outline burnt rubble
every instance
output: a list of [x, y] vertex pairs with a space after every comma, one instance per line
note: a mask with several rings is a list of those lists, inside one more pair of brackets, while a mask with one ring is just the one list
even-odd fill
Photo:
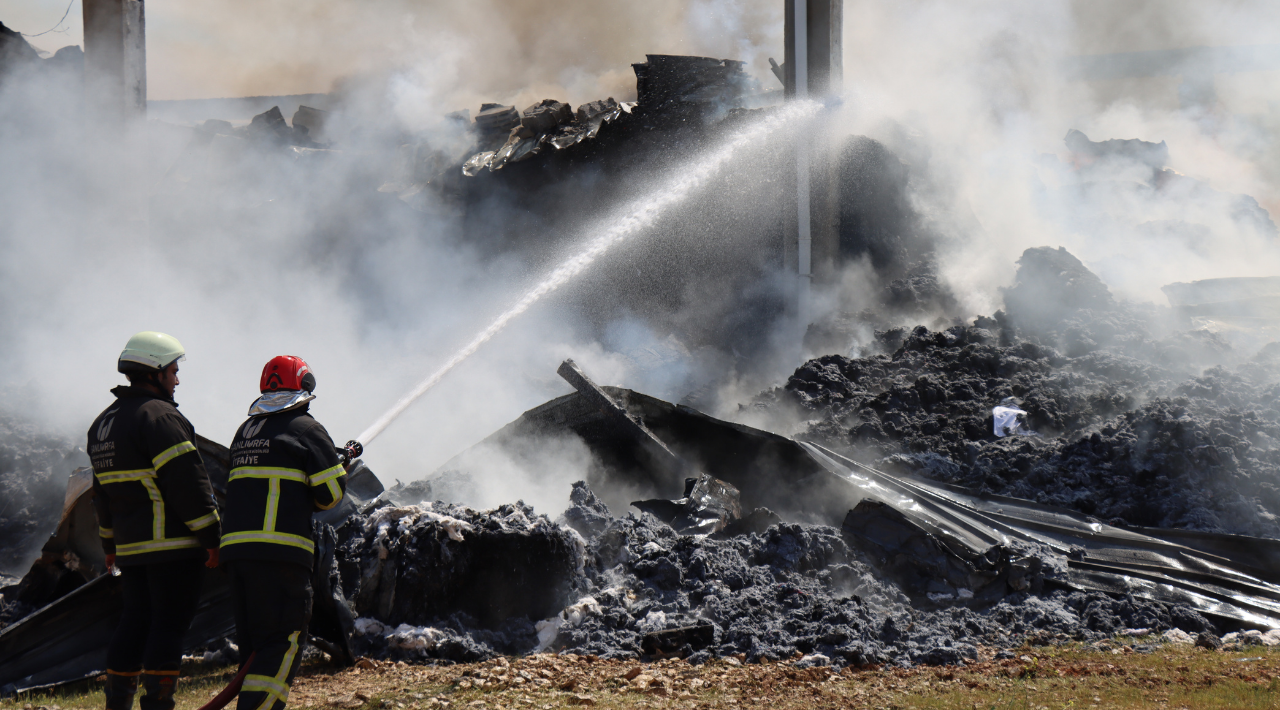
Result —
[[84, 54], [78, 46], [63, 47], [47, 58], [41, 58], [40, 53], [26, 41], [23, 35], [7, 27], [0, 21], [0, 84], [12, 77], [29, 72], [40, 74], [44, 80], [71, 83], [79, 80], [83, 73]]
[[[88, 460], [70, 440], [5, 413], [0, 415], [0, 500], [0, 573], [23, 574], [60, 515], [64, 504], [68, 472], [80, 465], [87, 465]], [[4, 588], [0, 590], [11, 604], [13, 600], [12, 589]], [[0, 610], [0, 625], [9, 612]]]
[[[809, 423], [804, 437], [858, 457], [978, 491], [1023, 498], [1079, 511], [1116, 525], [1163, 527], [1280, 537], [1280, 452], [1280, 392], [1274, 358], [1235, 351], [1229, 343], [1209, 331], [1167, 331], [1169, 311], [1116, 302], [1103, 283], [1062, 249], [1039, 248], [1024, 253], [1017, 284], [1005, 292], [1006, 311], [937, 332], [920, 327], [877, 334], [883, 354], [857, 358], [832, 355], [809, 361], [795, 372], [784, 387], [763, 396], [756, 405], [794, 407]], [[993, 432], [991, 409], [1010, 396], [1017, 399], [1035, 436], [996, 437]]]
[[[374, 614], [356, 620], [355, 648], [373, 657], [414, 662], [474, 661], [498, 655], [544, 650], [596, 655], [603, 658], [684, 657], [693, 662], [742, 654], [750, 661], [808, 656], [812, 663], [837, 665], [956, 663], [976, 656], [978, 643], [1007, 648], [1021, 643], [1104, 638], [1124, 629], [1141, 628], [1157, 633], [1176, 628], [1191, 634], [1215, 630], [1198, 612], [1179, 606], [1089, 592], [1016, 593], [981, 611], [961, 606], [930, 611], [913, 608], [908, 596], [881, 575], [865, 554], [850, 546], [838, 528], [782, 523], [754, 535], [682, 535], [647, 513], [615, 518], [583, 483], [577, 483], [563, 518], [584, 540], [563, 609], [549, 618], [515, 617], [492, 629], [465, 613], [426, 617], [384, 619]], [[529, 520], [529, 509], [513, 506], [482, 512], [426, 503], [421, 510], [438, 510], [437, 519], [421, 519], [411, 527], [413, 539], [450, 540], [449, 517], [487, 530], [509, 528], [512, 515]], [[397, 587], [412, 598], [402, 604], [431, 604], [428, 593], [413, 584]], [[372, 517], [350, 523], [363, 531], [379, 526]], [[390, 508], [372, 514], [387, 519], [407, 510]]]
[[1130, 164], [1143, 166], [1151, 170], [1153, 175], [1160, 172], [1169, 162], [1169, 152], [1165, 141], [1154, 143], [1137, 139], [1114, 139], [1098, 142], [1092, 141], [1080, 130], [1070, 129], [1064, 139], [1064, 143], [1071, 152], [1075, 162], [1092, 173], [1106, 173]]
[[[997, 647], [1166, 632], [1174, 637], [1280, 625], [1280, 541], [1186, 531], [1115, 527], [1070, 511], [884, 473], [821, 446], [720, 420], [628, 390], [597, 385], [569, 360], [559, 370], [577, 391], [536, 407], [480, 444], [509, 454], [540, 437], [580, 436], [601, 466], [592, 472], [602, 486], [625, 479], [624, 490], [685, 491], [682, 499], [638, 503], [651, 511], [618, 518], [584, 481], [573, 485], [570, 507], [557, 523], [519, 502], [487, 510], [420, 499], [437, 481], [385, 490], [359, 461], [352, 469], [351, 498], [318, 523], [314, 644], [347, 664], [357, 655], [417, 662], [472, 662], [497, 655], [555, 651], [619, 658], [685, 658], [695, 663], [727, 655], [753, 660], [799, 658], [800, 665], [945, 664], [976, 658], [978, 645]], [[103, 574], [0, 633], [0, 682], [20, 689], [96, 674], [118, 599], [118, 579]], [[197, 617], [198, 648], [215, 648], [229, 628], [225, 588], [213, 574]], [[443, 467], [448, 489], [470, 475], [461, 461]], [[201, 440], [214, 461], [226, 451]]]
[[378, 508], [365, 516], [348, 520], [339, 530], [338, 567], [342, 574], [344, 594], [359, 615], [375, 617], [386, 624], [421, 624], [440, 616], [454, 613], [471, 618], [474, 624], [493, 628], [516, 616], [539, 618], [557, 613], [565, 604], [572, 575], [580, 563], [579, 539], [520, 503], [481, 513], [461, 506], [428, 505]]
[[[1095, 639], [1136, 628], [1183, 638], [1239, 626], [1275, 626], [1274, 604], [1280, 597], [1280, 549], [1273, 540], [1144, 528], [1117, 528], [1066, 510], [885, 474], [824, 448], [722, 421], [627, 390], [596, 385], [568, 361], [559, 372], [579, 391], [536, 407], [477, 447], [511, 455], [539, 437], [578, 434], [603, 466], [593, 474], [607, 490], [616, 476], [670, 491], [693, 461], [706, 472], [683, 480], [684, 498], [636, 501], [638, 512], [619, 519], [585, 482], [575, 483], [561, 523], [581, 535], [573, 575], [554, 580], [566, 606], [551, 617], [509, 617], [498, 627], [456, 611], [402, 621], [366, 607], [354, 644], [364, 652], [393, 660], [448, 662], [548, 650], [621, 658], [803, 658], [802, 664], [953, 663], [976, 657], [976, 647]], [[501, 530], [515, 514], [511, 506], [483, 512], [437, 503], [373, 511], [384, 520], [426, 509], [434, 515], [414, 527], [413, 538], [438, 540], [468, 534], [446, 520], [465, 517], [471, 524]], [[367, 563], [343, 584], [357, 599], [372, 576]], [[469, 475], [460, 459], [441, 470], [453, 480]], [[361, 560], [376, 557], [365, 534], [357, 551]], [[347, 524], [368, 532], [377, 524], [355, 519]], [[842, 526], [796, 522], [804, 519], [841, 521]], [[533, 512], [518, 506], [522, 527]], [[406, 501], [408, 486], [388, 491]], [[766, 499], [778, 513], [758, 507]], [[427, 599], [403, 602], [425, 607]]]

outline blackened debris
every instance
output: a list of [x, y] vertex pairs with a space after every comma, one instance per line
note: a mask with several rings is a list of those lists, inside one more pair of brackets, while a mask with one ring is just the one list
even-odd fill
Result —
[[[809, 361], [792, 375], [776, 401], [793, 403], [810, 423], [804, 437], [937, 480], [1076, 510], [1103, 520], [1132, 525], [1237, 533], [1268, 537], [1280, 536], [1280, 466], [1273, 462], [1280, 447], [1280, 393], [1275, 384], [1278, 363], [1265, 357], [1232, 365], [1233, 349], [1219, 336], [1203, 330], [1158, 335], [1164, 327], [1159, 311], [1118, 302], [1103, 283], [1065, 250], [1041, 248], [1025, 252], [1016, 286], [1005, 293], [1008, 312], [937, 332], [917, 326], [890, 353], [859, 358], [826, 356]], [[1030, 427], [1045, 436], [998, 439], [992, 432], [991, 408], [1010, 396], [1019, 398]], [[885, 332], [883, 343], [893, 347], [899, 334]]]
[[359, 616], [375, 616], [386, 624], [420, 624], [458, 611], [470, 616], [479, 627], [496, 628], [511, 617], [546, 618], [565, 606], [579, 556], [573, 533], [532, 512], [531, 508], [518, 503], [485, 513], [458, 506], [383, 507], [351, 520], [339, 531], [341, 542], [338, 556], [345, 596], [352, 601]]
[[704, 120], [722, 115], [729, 109], [739, 106], [742, 95], [758, 89], [756, 82], [744, 70], [745, 62], [701, 57], [666, 55], [646, 55], [646, 62], [632, 65], [636, 75], [638, 103], [647, 121], [673, 124], [688, 120]]
[[18, 67], [31, 65], [40, 61], [39, 55], [33, 47], [17, 32], [0, 23], [0, 76], [9, 71]]
[[0, 572], [23, 574], [49, 536], [50, 530], [59, 520], [64, 503], [68, 473], [80, 465], [88, 465], [87, 458], [77, 450], [74, 442], [0, 413], [0, 536]]
[[694, 625], [646, 633], [642, 639], [641, 649], [647, 655], [658, 658], [677, 656], [682, 658], [713, 645], [715, 628], [708, 623]]
[[480, 127], [487, 130], [498, 131], [505, 133], [521, 123], [520, 113], [512, 106], [493, 103], [484, 103], [475, 118], [475, 123]]
[[729, 523], [722, 532], [726, 536], [753, 534], [761, 534], [771, 527], [782, 522], [782, 518], [768, 508], [758, 507], [736, 520]]
[[[982, 612], [959, 607], [938, 611], [912, 610], [902, 592], [881, 577], [833, 527], [779, 524], [760, 534], [730, 538], [681, 536], [649, 515], [614, 520], [604, 533], [588, 541], [585, 593], [600, 609], [558, 629], [557, 647], [608, 657], [646, 655], [645, 636], [710, 623], [714, 639], [707, 649], [691, 654], [693, 660], [744, 653], [751, 660], [791, 658], [796, 653], [823, 653], [839, 666], [875, 663], [954, 663], [971, 656], [980, 642], [1006, 648], [1026, 636], [1063, 633], [1065, 638], [1095, 638], [1132, 623], [1162, 630], [1173, 627], [1175, 614], [1171, 607], [1139, 600], [1117, 600], [1093, 593], [1014, 594]], [[1208, 623], [1193, 611], [1179, 609], [1176, 616], [1191, 630]]]
[[[274, 141], [284, 145], [309, 146], [314, 145], [309, 128], [299, 126], [291, 127], [278, 106], [274, 106], [267, 111], [253, 117], [246, 131], [247, 136], [259, 140]], [[319, 119], [318, 116], [306, 115], [305, 118]]]
[[328, 111], [300, 105], [294, 114], [291, 121], [292, 127], [300, 136], [321, 143], [326, 142], [327, 137], [326, 128], [331, 119], [332, 114]]
[[564, 123], [568, 123], [574, 119], [574, 113], [568, 104], [552, 99], [546, 99], [525, 109], [521, 117], [521, 125], [530, 129], [536, 134], [545, 133]]
[[575, 116], [577, 121], [584, 124], [587, 124], [600, 117], [608, 115], [615, 112], [619, 109], [619, 104], [611, 97], [604, 100], [597, 100], [586, 103], [578, 107]]
[[570, 495], [571, 507], [565, 511], [565, 522], [586, 538], [590, 538], [604, 531], [612, 517], [608, 508], [591, 490], [584, 481], [574, 482]]
[[697, 478], [687, 478], [685, 496], [677, 500], [650, 500], [632, 502], [633, 507], [648, 513], [669, 524], [681, 534], [709, 534], [721, 531], [741, 517], [740, 492], [733, 486], [705, 473]]
[[1116, 309], [1116, 302], [1106, 285], [1074, 256], [1062, 248], [1039, 247], [1025, 250], [1019, 261], [1016, 284], [1004, 292], [1005, 307], [1011, 324], [1027, 333], [1040, 334], [1055, 330], [1065, 321], [1080, 314], [1088, 317], [1101, 316]]
[[[1000, 581], [1024, 590], [977, 609], [960, 604], [930, 611], [928, 604], [912, 607], [909, 598], [836, 528], [782, 523], [756, 534], [685, 536], [648, 514], [613, 519], [585, 485], [577, 484], [565, 520], [607, 519], [604, 529], [586, 538], [581, 571], [573, 575], [574, 601], [543, 621], [533, 617], [510, 618], [496, 628], [484, 628], [470, 615], [453, 612], [403, 625], [366, 617], [357, 621], [359, 653], [399, 660], [476, 660], [502, 653], [524, 653], [537, 648], [614, 658], [682, 656], [693, 662], [743, 653], [749, 661], [792, 658], [798, 654], [823, 654], [836, 666], [888, 663], [900, 665], [958, 663], [975, 656], [979, 643], [1007, 649], [1026, 641], [1045, 643], [1105, 638], [1124, 628], [1149, 628], [1156, 634], [1175, 627], [1191, 634], [1217, 629], [1196, 611], [1187, 607], [1094, 592], [1032, 592], [1039, 573], [1029, 560], [999, 549], [989, 566], [1003, 569]], [[461, 516], [485, 528], [507, 517], [501, 510]]]
[[913, 260], [925, 256], [932, 251], [932, 246], [921, 232], [918, 215], [910, 203], [909, 182], [910, 168], [880, 142], [861, 136], [851, 136], [842, 145], [839, 166], [840, 196], [840, 251], [845, 260], [854, 260], [866, 255], [878, 272], [896, 279], [905, 272]]
[[[1154, 143], [1137, 139], [1112, 139], [1100, 142], [1091, 141], [1085, 134], [1075, 129], [1070, 129], [1064, 139], [1064, 143], [1072, 153], [1074, 159], [1080, 167], [1089, 166], [1096, 162], [1111, 163], [1131, 163], [1146, 166], [1156, 173], [1169, 163], [1169, 152], [1166, 142]], [[1113, 164], [1107, 168], [1115, 168]]]
[[312, 571], [313, 613], [309, 631], [312, 637], [321, 639], [334, 662], [343, 665], [354, 663], [355, 657], [350, 646], [350, 639], [355, 630], [355, 618], [351, 608], [343, 593], [341, 578], [336, 556], [338, 540], [334, 528], [313, 520], [313, 540], [316, 544], [315, 560]]

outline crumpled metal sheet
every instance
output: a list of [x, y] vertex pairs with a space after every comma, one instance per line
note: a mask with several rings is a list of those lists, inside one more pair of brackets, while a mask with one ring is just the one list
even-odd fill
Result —
[[[122, 583], [119, 577], [102, 575], [0, 632], [0, 695], [84, 679], [105, 672], [107, 645], [118, 621], [122, 602]], [[230, 585], [222, 571], [216, 570], [207, 574], [196, 616], [183, 642], [184, 650], [200, 646], [227, 635], [233, 628]]]
[[485, 170], [494, 171], [499, 170], [509, 164], [520, 162], [540, 153], [545, 145], [557, 150], [562, 150], [595, 138], [603, 125], [613, 121], [624, 113], [631, 113], [637, 104], [633, 102], [615, 103], [609, 110], [593, 114], [584, 121], [560, 124], [547, 132], [509, 137], [505, 144], [495, 151], [485, 151], [476, 154], [463, 163], [462, 170], [464, 176], [475, 177]]
[[490, 171], [496, 171], [508, 164], [518, 162], [530, 156], [540, 147], [540, 140], [538, 136], [522, 137], [513, 135], [509, 141], [495, 153], [488, 166]]
[[676, 500], [657, 499], [632, 502], [634, 507], [654, 515], [670, 525], [678, 532], [685, 535], [705, 535], [719, 532], [741, 518], [740, 492], [732, 485], [703, 473], [697, 478], [688, 479], [684, 497]]
[[[1188, 531], [1138, 530], [1114, 527], [1081, 514], [1023, 500], [970, 493], [957, 488], [888, 475], [810, 443], [800, 442], [801, 446], [830, 472], [844, 478], [866, 498], [892, 507], [919, 530], [939, 539], [944, 554], [962, 561], [989, 554], [992, 549], [1026, 547], [1037, 550], [1047, 579], [1077, 589], [1094, 590], [1189, 605], [1206, 615], [1230, 619], [1251, 626], [1280, 629], [1280, 568], [1274, 563], [1280, 553], [1280, 541]], [[921, 563], [937, 560], [922, 555]]]
[[465, 162], [462, 168], [463, 174], [468, 177], [473, 177], [479, 174], [483, 170], [489, 167], [496, 151], [484, 151], [473, 156]]

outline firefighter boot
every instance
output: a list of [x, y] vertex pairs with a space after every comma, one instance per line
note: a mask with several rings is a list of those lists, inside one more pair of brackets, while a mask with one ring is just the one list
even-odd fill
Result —
[[178, 677], [178, 671], [145, 671], [142, 678], [143, 694], [139, 701], [139, 710], [173, 710], [175, 706], [174, 694], [176, 689]]
[[138, 686], [138, 674], [118, 674], [108, 671], [105, 688], [106, 710], [132, 710], [133, 702]]

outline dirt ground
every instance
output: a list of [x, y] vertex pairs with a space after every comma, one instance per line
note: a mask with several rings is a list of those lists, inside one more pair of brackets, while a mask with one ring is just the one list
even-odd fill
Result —
[[[362, 659], [355, 668], [339, 669], [320, 663], [304, 665], [293, 687], [289, 706], [322, 710], [434, 710], [442, 708], [533, 708], [544, 710], [574, 706], [610, 708], [669, 707], [691, 709], [767, 707], [779, 710], [806, 708], [873, 708], [880, 710], [951, 708], [1048, 710], [1097, 708], [1280, 709], [1280, 648], [1253, 647], [1227, 652], [1164, 644], [1145, 654], [1117, 642], [1110, 650], [1075, 646], [1024, 648], [1016, 659], [995, 660], [988, 650], [980, 660], [955, 667], [833, 669], [822, 667], [800, 669], [791, 660], [750, 666], [735, 659], [717, 660], [697, 667], [676, 659], [653, 662], [603, 661], [587, 656], [541, 654], [472, 664], [434, 667]], [[49, 694], [32, 694], [0, 701], [0, 710], [66, 710], [102, 707], [100, 682], [90, 681]], [[206, 702], [230, 679], [233, 669], [192, 666], [179, 698], [178, 710], [194, 710]]]

